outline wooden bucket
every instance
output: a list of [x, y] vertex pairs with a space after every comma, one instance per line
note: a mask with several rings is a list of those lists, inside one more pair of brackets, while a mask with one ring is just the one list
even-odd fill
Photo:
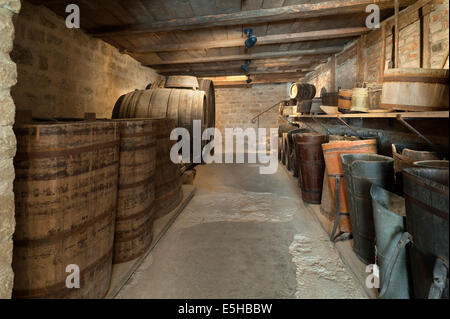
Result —
[[356, 112], [368, 112], [369, 108], [369, 93], [367, 88], [354, 88], [352, 91], [352, 105], [350, 110]]
[[402, 195], [403, 191], [403, 177], [402, 172], [405, 168], [409, 168], [414, 167], [414, 162], [419, 161], [434, 160], [438, 160], [440, 159], [437, 153], [430, 151], [420, 151], [411, 149], [398, 145], [392, 144], [392, 156], [394, 160], [395, 186], [396, 192]]
[[413, 111], [421, 111], [448, 110], [449, 106], [449, 88], [448, 84], [449, 70], [433, 69], [407, 68], [400, 68], [396, 69], [390, 69], [385, 71], [383, 79], [382, 97], [380, 107], [386, 109]]
[[174, 76], [168, 76], [164, 86], [167, 88], [181, 88], [197, 90], [199, 87], [199, 83], [197, 77], [193, 76], [183, 75], [176, 75]]
[[114, 263], [120, 263], [135, 259], [147, 251], [151, 244], [153, 231], [153, 208], [155, 193], [156, 140], [156, 134], [153, 129], [152, 120], [127, 120], [118, 120], [121, 141], [120, 147], [119, 183], [114, 246]]
[[206, 96], [207, 103], [206, 114], [205, 119], [206, 117], [206, 127], [209, 128], [214, 128], [215, 126], [215, 96], [214, 85], [212, 81], [208, 79], [200, 79], [198, 80], [199, 84], [199, 90], [204, 91]]
[[[368, 140], [346, 141], [331, 141], [328, 143], [322, 145], [326, 167], [326, 172], [328, 176], [332, 198], [335, 198], [335, 187], [337, 178], [340, 178], [339, 195], [339, 213], [341, 214], [340, 223], [340, 228], [341, 232], [351, 232], [351, 227], [349, 215], [348, 202], [347, 198], [341, 157], [340, 156], [341, 154], [370, 153], [377, 153], [377, 143], [375, 139], [370, 139]], [[335, 210], [333, 206], [333, 213]]]
[[153, 122], [154, 130], [156, 133], [156, 155], [155, 188], [155, 199], [154, 204], [155, 218], [159, 218], [170, 212], [179, 205], [183, 196], [181, 185], [181, 177], [179, 165], [173, 163], [170, 158], [170, 150], [176, 141], [170, 140], [170, 133], [176, 125], [173, 119], [155, 119]]
[[325, 164], [321, 147], [322, 144], [328, 141], [327, 135], [322, 135], [315, 133], [303, 133], [294, 135], [294, 141], [296, 145], [297, 153], [297, 164], [299, 167], [299, 179], [302, 192], [303, 201], [312, 204], [320, 204], [322, 192], [323, 180]]
[[338, 101], [338, 106], [340, 110], [350, 110], [352, 105], [352, 92], [354, 92], [350, 89], [346, 90], [339, 90]]
[[[14, 160], [16, 177], [14, 183], [16, 228], [14, 236], [13, 268], [14, 272], [14, 286], [13, 297], [18, 298], [103, 298], [108, 291], [111, 277], [119, 168], [119, 129], [114, 121], [81, 122], [33, 123], [15, 126], [15, 133], [17, 140], [17, 153]], [[66, 287], [66, 279], [69, 274], [65, 268], [70, 265], [78, 265], [80, 272], [80, 289], [70, 289]]]

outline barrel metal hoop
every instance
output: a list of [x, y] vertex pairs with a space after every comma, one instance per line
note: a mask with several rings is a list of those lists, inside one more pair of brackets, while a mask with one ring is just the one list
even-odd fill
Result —
[[20, 160], [35, 159], [52, 158], [65, 156], [76, 155], [83, 153], [88, 152], [114, 147], [120, 145], [120, 140], [117, 140], [109, 142], [103, 143], [90, 145], [88, 146], [69, 149], [59, 149], [44, 151], [20, 152], [16, 154], [16, 159]]
[[448, 82], [448, 78], [444, 77], [435, 77], [415, 76], [387, 76], [383, 78], [383, 82], [385, 83], [392, 82], [418, 82], [422, 83], [439, 84], [447, 84]]
[[125, 133], [120, 134], [120, 137], [123, 138], [128, 138], [145, 137], [156, 136], [156, 134], [153, 130], [149, 132], [130, 133], [129, 134]]
[[149, 230], [149, 228], [151, 233], [154, 231], [150, 228], [152, 227], [148, 227], [149, 222], [153, 223], [153, 216], [150, 216], [149, 220], [148, 220], [140, 226], [141, 230], [138, 232], [130, 236], [121, 238], [117, 238], [117, 235], [114, 241], [116, 242], [114, 243], [119, 243], [128, 242], [138, 238], [146, 234]]
[[341, 99], [349, 101], [352, 101], [352, 97], [342, 96], [343, 95], [338, 95], [338, 98]]
[[34, 239], [14, 239], [14, 245], [22, 247], [30, 247], [39, 246], [52, 243], [56, 241], [62, 240], [75, 234], [83, 231], [89, 227], [105, 219], [110, 218], [112, 222], [116, 209], [112, 208], [104, 213], [90, 220], [71, 229], [67, 231], [62, 231], [47, 237]]
[[119, 184], [119, 190], [122, 190], [135, 188], [149, 184], [153, 179], [154, 181], [154, 174], [146, 179], [135, 183], [127, 184]]
[[[15, 298], [34, 298], [38, 297], [40, 298], [44, 298], [64, 289], [68, 289], [66, 286], [66, 281], [60, 282], [44, 288], [28, 289], [23, 289], [13, 290], [13, 294]], [[113, 247], [104, 255], [85, 268], [80, 271], [80, 278], [83, 278], [83, 275], [96, 268], [105, 264], [112, 258], [113, 252]]]
[[141, 216], [151, 212], [153, 208], [153, 201], [152, 204], [148, 207], [143, 210], [142, 210], [137, 213], [130, 215], [125, 216], [121, 216], [117, 215], [116, 217], [116, 221], [123, 221], [140, 217]]
[[405, 192], [404, 196], [406, 200], [411, 202], [415, 205], [420, 207], [430, 213], [438, 217], [447, 221], [448, 221], [449, 218], [448, 213], [442, 211], [428, 205], [420, 201], [419, 201], [408, 194], [406, 193]]

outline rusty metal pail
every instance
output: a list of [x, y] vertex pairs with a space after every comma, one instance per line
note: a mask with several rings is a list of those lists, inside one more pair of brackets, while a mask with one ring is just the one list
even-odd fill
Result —
[[396, 263], [388, 275], [389, 263], [395, 256], [396, 246], [402, 235], [406, 231], [405, 204], [404, 198], [388, 191], [377, 185], [372, 185], [370, 190], [372, 201], [374, 222], [376, 238], [376, 254], [380, 271], [380, 282], [383, 293], [379, 298], [384, 299], [410, 299], [410, 285], [409, 260], [406, 249], [401, 250]]
[[406, 204], [406, 218], [407, 230], [412, 236], [413, 244], [410, 248], [411, 258], [411, 266], [415, 298], [441, 298], [448, 299], [449, 295], [448, 291], [449, 285], [448, 276], [449, 254], [449, 226], [448, 222], [449, 210], [449, 170], [432, 168], [407, 168], [403, 170], [404, 193]]
[[373, 184], [391, 190], [393, 183], [393, 158], [375, 154], [342, 154], [341, 156], [346, 186], [346, 190], [349, 207], [353, 238], [353, 248], [358, 257], [367, 264], [373, 264], [375, 261], [375, 231], [373, 218], [372, 203], [370, 195], [370, 188]]

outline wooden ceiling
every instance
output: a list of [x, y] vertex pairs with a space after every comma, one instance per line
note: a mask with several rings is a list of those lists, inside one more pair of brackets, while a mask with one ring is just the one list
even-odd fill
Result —
[[[382, 19], [393, 14], [394, 0], [208, 0], [46, 0], [33, 0], [32, 3], [44, 5], [59, 15], [66, 17], [65, 9], [68, 4], [75, 3], [79, 5], [81, 13], [81, 27], [92, 36], [100, 38], [132, 56], [143, 64], [154, 68], [162, 74], [190, 74], [207, 77], [216, 76], [239, 75], [244, 73], [239, 67], [247, 60], [251, 60], [250, 73], [255, 80], [262, 82], [285, 82], [297, 80], [326, 60], [331, 54], [339, 52], [345, 44], [369, 30], [365, 29], [366, 5], [374, 3], [380, 5]], [[243, 33], [244, 28], [253, 28], [253, 34], [259, 38], [254, 48], [246, 49], [244, 43], [246, 37]], [[400, 0], [401, 8], [413, 3], [417, 0]]]

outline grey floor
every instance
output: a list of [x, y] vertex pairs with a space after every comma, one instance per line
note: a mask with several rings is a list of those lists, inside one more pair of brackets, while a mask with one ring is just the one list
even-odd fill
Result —
[[153, 250], [118, 294], [117, 298], [325, 298], [366, 298], [363, 290], [345, 267], [324, 231], [305, 208], [291, 179], [281, 167], [272, 175], [259, 175], [259, 164], [212, 164], [197, 168], [196, 186], [198, 191], [192, 200]]

